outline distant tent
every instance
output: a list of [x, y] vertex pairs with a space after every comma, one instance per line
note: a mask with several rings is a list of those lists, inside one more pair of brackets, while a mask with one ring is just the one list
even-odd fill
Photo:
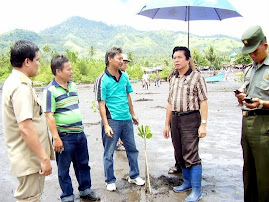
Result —
[[156, 73], [162, 71], [163, 66], [159, 65], [161, 66], [153, 67], [142, 67], [142, 70], [147, 72], [149, 74]]
[[238, 53], [233, 52], [230, 56], [230, 58], [235, 58], [237, 54]]
[[235, 60], [235, 58], [237, 55], [237, 53], [233, 52], [230, 56], [230, 60], [233, 64]]

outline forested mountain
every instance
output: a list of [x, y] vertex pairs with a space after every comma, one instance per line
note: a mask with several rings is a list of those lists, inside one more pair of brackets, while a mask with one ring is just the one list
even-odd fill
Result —
[[[67, 49], [77, 52], [82, 55], [88, 54], [91, 46], [94, 49], [97, 55], [103, 55], [106, 50], [114, 46], [118, 47], [122, 47], [125, 52], [131, 52], [138, 55], [165, 55], [169, 54], [175, 45], [187, 45], [187, 35], [185, 32], [163, 31], [139, 31], [127, 26], [114, 26], [108, 25], [102, 22], [91, 21], [81, 17], [72, 17], [61, 23], [37, 33], [25, 30], [14, 30], [0, 35], [0, 52], [6, 52], [14, 42], [20, 39], [24, 39], [32, 41], [38, 44], [41, 49], [47, 43], [52, 50], [62, 53]], [[222, 54], [230, 55], [233, 52], [239, 52], [242, 46], [240, 40], [226, 36], [221, 35], [206, 37], [204, 36], [190, 35], [190, 49], [196, 49], [201, 52], [211, 45]]]

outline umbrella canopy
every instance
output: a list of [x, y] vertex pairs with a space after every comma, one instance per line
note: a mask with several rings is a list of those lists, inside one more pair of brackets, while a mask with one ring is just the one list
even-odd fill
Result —
[[242, 17], [230, 3], [228, 0], [149, 0], [147, 4], [142, 8], [138, 15], [142, 15], [154, 19], [168, 19], [188, 21], [188, 48], [189, 46], [189, 21], [194, 20], [222, 20], [228, 18], [238, 17]]

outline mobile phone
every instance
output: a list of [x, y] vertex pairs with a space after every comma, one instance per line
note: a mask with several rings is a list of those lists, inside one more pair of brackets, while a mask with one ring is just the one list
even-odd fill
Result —
[[238, 90], [234, 90], [235, 95], [236, 94], [240, 94], [241, 92]]
[[249, 97], [245, 97], [244, 100], [245, 102], [249, 103], [253, 103], [252, 100], [253, 99]]

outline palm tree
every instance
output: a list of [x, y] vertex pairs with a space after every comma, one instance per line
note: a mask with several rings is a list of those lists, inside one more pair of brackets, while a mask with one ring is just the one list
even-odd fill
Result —
[[91, 59], [95, 54], [96, 51], [95, 50], [93, 46], [90, 46], [89, 53]]

